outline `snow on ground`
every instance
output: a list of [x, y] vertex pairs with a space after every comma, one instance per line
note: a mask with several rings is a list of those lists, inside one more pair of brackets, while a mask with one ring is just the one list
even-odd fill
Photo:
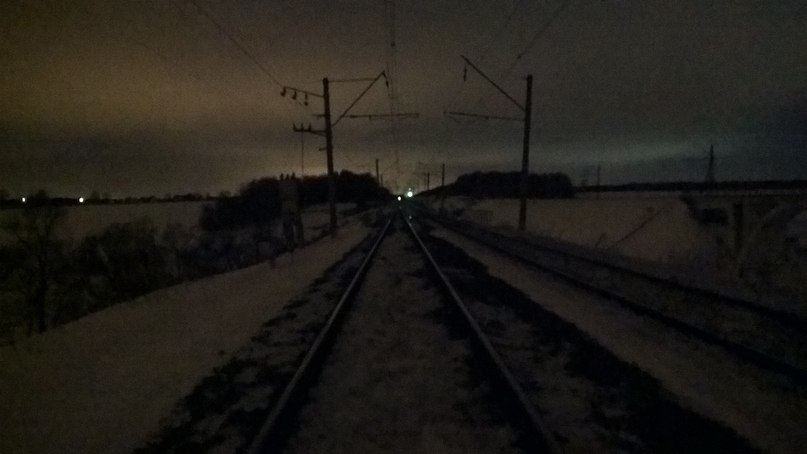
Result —
[[807, 393], [802, 389], [796, 389], [779, 378], [731, 357], [722, 349], [702, 344], [649, 319], [634, 315], [614, 303], [572, 288], [475, 243], [439, 228], [431, 233], [451, 242], [488, 267], [488, 272], [522, 291], [539, 304], [588, 333], [598, 342], [626, 362], [633, 363], [656, 378], [686, 407], [728, 425], [763, 450], [771, 452], [800, 452], [807, 443]]
[[[572, 199], [528, 199], [526, 230], [528, 234], [550, 238], [623, 257], [641, 268], [667, 270], [687, 280], [694, 276], [704, 287], [744, 292], [746, 299], [757, 299], [787, 310], [807, 313], [807, 250], [799, 244], [805, 244], [798, 214], [807, 209], [807, 196], [799, 194], [764, 195], [680, 193], [645, 194], [619, 193], [598, 199], [590, 194]], [[478, 200], [467, 197], [449, 197], [444, 201], [447, 214], [497, 230], [514, 232], [517, 224], [519, 200], [515, 199], [492, 199]], [[434, 209], [439, 208], [439, 201], [433, 198], [429, 202]]]
[[225, 362], [234, 351], [247, 342], [260, 326], [367, 234], [368, 229], [355, 222], [342, 228], [337, 238], [326, 238], [289, 256], [279, 257], [275, 268], [263, 264], [163, 289], [130, 302], [117, 305], [0, 350], [0, 453], [103, 452], [127, 452], [143, 444], [149, 435], [159, 428], [160, 419], [168, 415], [177, 400], [190, 392], [198, 379]]
[[[709, 235], [689, 214], [687, 206], [677, 197], [638, 197], [631, 199], [534, 199], [528, 201], [527, 216], [527, 230], [533, 233], [585, 246], [605, 249], [625, 255], [663, 263], [678, 263], [687, 262], [713, 247]], [[462, 217], [488, 226], [513, 228], [517, 225], [519, 200], [515, 199], [488, 199], [468, 203]]]

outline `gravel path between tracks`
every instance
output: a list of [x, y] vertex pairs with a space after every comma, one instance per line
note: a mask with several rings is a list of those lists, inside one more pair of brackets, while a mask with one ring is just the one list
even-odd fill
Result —
[[279, 258], [274, 268], [267, 263], [159, 290], [127, 303], [117, 305], [0, 350], [0, 453], [35, 453], [74, 452], [89, 453], [128, 452], [142, 445], [179, 400], [190, 393], [201, 378], [215, 368], [227, 363], [232, 353], [248, 342], [265, 321], [275, 316], [288, 301], [301, 294], [312, 281], [367, 235], [368, 228], [356, 222], [343, 228], [338, 238], [326, 238], [296, 252], [293, 258], [286, 256]]
[[524, 293], [535, 303], [573, 324], [623, 361], [634, 364], [660, 381], [661, 385], [672, 393], [680, 404], [732, 428], [759, 448], [771, 452], [799, 452], [807, 443], [807, 397], [805, 390], [794, 386], [785, 378], [771, 374], [734, 358], [720, 348], [705, 345], [646, 317], [637, 316], [615, 303], [570, 286], [546, 274], [527, 267], [519, 262], [446, 230], [436, 229], [431, 234], [458, 246], [471, 257], [486, 266], [488, 273]]
[[434, 287], [426, 264], [399, 219], [398, 225], [382, 243], [339, 333], [317, 383], [309, 392], [309, 400], [300, 410], [298, 431], [289, 438], [285, 452], [298, 453], [326, 452], [455, 453], [473, 453], [518, 452], [515, 433], [495, 405], [495, 398], [487, 381], [475, 367], [478, 360], [472, 357], [470, 343], [462, 329], [448, 327], [446, 323], [459, 323], [438, 288]]

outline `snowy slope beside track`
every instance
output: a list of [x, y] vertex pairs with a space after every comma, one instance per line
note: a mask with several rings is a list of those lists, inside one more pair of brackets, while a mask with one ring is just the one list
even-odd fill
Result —
[[0, 439], [0, 453], [85, 452], [127, 452], [139, 446], [158, 426], [161, 418], [168, 414], [177, 400], [191, 391], [198, 379], [226, 361], [232, 352], [248, 341], [261, 325], [368, 234], [368, 229], [355, 223], [342, 228], [337, 239], [326, 238], [289, 256], [279, 257], [275, 268], [264, 264], [160, 290], [128, 303], [117, 305], [18, 344], [0, 349]]

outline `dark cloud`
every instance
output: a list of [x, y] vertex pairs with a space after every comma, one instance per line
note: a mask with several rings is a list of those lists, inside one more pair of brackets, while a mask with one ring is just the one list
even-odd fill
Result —
[[[802, 1], [572, 1], [529, 49], [528, 44], [564, 0], [475, 2], [446, 0], [430, 2], [397, 2], [396, 46], [398, 110], [421, 112], [420, 120], [399, 122], [394, 135], [388, 123], [346, 120], [336, 129], [337, 166], [368, 172], [380, 158], [389, 181], [418, 181], [417, 166], [448, 164], [450, 177], [466, 170], [518, 168], [522, 130], [517, 122], [452, 122], [441, 115], [446, 109], [518, 116], [518, 110], [472, 71], [463, 83], [461, 54], [467, 55], [517, 98], [523, 97], [525, 73], [534, 74], [533, 169], [581, 173], [600, 161], [622, 180], [700, 178], [699, 155], [713, 143], [725, 158], [725, 175], [738, 178], [804, 178], [804, 134], [807, 124], [807, 9]], [[320, 92], [322, 77], [372, 77], [390, 63], [384, 2], [330, 1], [179, 0], [130, 2], [33, 0], [0, 2], [0, 164], [1, 185], [14, 192], [44, 186], [56, 191], [160, 192], [231, 189], [245, 179], [299, 169], [301, 156], [300, 137], [289, 130], [292, 123], [318, 123], [313, 114], [322, 110], [318, 98], [309, 99], [309, 107], [279, 96], [278, 82]], [[389, 103], [384, 85], [372, 88], [353, 112], [388, 112]], [[334, 111], [340, 113], [363, 88], [360, 84], [336, 84], [332, 87]], [[319, 138], [307, 136], [303, 152], [309, 171], [323, 169]], [[260, 69], [224, 36], [210, 17], [227, 30], [261, 65]]]

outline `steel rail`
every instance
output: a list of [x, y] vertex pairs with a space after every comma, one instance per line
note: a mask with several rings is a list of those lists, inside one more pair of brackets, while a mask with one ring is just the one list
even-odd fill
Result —
[[[671, 288], [708, 298], [715, 302], [734, 308], [742, 308], [762, 315], [781, 323], [795, 328], [807, 330], [807, 319], [799, 315], [763, 306], [744, 298], [723, 293], [719, 291], [680, 281], [667, 278], [626, 266], [613, 263], [603, 259], [588, 257], [580, 253], [550, 246], [528, 238], [516, 238], [476, 227], [471, 228], [478, 230], [477, 235], [484, 235], [495, 238], [501, 241], [524, 241], [532, 247], [553, 253], [566, 256], [592, 264], [630, 275]], [[458, 231], [458, 226], [454, 226], [454, 231]], [[439, 223], [446, 225], [445, 221]]]
[[[706, 342], [717, 345], [738, 356], [757, 365], [772, 371], [782, 373], [790, 377], [798, 384], [802, 386], [807, 386], [807, 370], [776, 357], [739, 343], [728, 340], [710, 331], [695, 326], [638, 303], [627, 297], [616, 292], [585, 281], [571, 274], [541, 263], [525, 254], [524, 250], [511, 245], [498, 244], [489, 237], [493, 236], [470, 231], [432, 217], [436, 223], [483, 245], [557, 277], [575, 286], [615, 301], [637, 313], [652, 318], [680, 331], [698, 338]], [[552, 252], [563, 255], [564, 251], [552, 250]]]
[[448, 293], [452, 301], [462, 314], [465, 321], [471, 330], [475, 339], [482, 348], [487, 358], [492, 364], [495, 370], [510, 392], [516, 406], [525, 419], [525, 427], [536, 436], [533, 442], [541, 452], [556, 453], [562, 452], [553, 436], [535, 409], [530, 403], [525, 393], [505, 364], [501, 357], [496, 350], [456, 291], [427, 248], [406, 216], [402, 214], [404, 220], [417, 244]]
[[275, 452], [282, 443], [285, 434], [280, 431], [283, 420], [287, 414], [294, 399], [298, 397], [305, 379], [309, 377], [316, 360], [323, 354], [325, 341], [332, 338], [341, 319], [348, 301], [352, 296], [357, 288], [358, 284], [366, 272], [370, 262], [387, 233], [393, 218], [389, 217], [373, 245], [332, 311], [326, 323], [319, 333], [278, 400], [275, 404], [268, 417], [249, 449], [248, 452], [253, 454], [269, 452]]

